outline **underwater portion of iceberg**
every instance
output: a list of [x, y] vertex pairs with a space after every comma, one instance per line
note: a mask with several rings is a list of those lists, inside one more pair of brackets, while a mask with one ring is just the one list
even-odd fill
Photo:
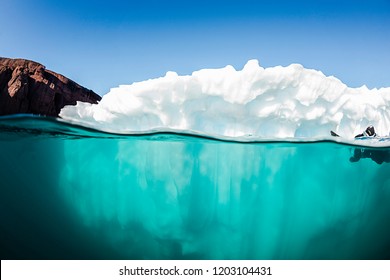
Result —
[[173, 72], [168, 72], [165, 77], [121, 86], [113, 89], [103, 97], [99, 104], [93, 105], [79, 102], [76, 106], [66, 106], [59, 115], [64, 119], [75, 123], [105, 131], [119, 133], [130, 133], [143, 131], [172, 129], [178, 131], [195, 131], [206, 135], [238, 137], [247, 136], [262, 138], [300, 138], [328, 136], [331, 129], [348, 138], [352, 138], [370, 124], [375, 126], [379, 135], [389, 135], [390, 125], [390, 88], [370, 89], [364, 86], [360, 88], [349, 88], [335, 77], [326, 77], [322, 72], [303, 68], [300, 64], [293, 64], [287, 67], [261, 68], [256, 60], [250, 60], [241, 71], [237, 71], [231, 66], [219, 69], [204, 69], [187, 76], [180, 76]]
[[[214, 259], [304, 259], [375, 258], [390, 257], [383, 248], [390, 249], [390, 203], [390, 164], [379, 165], [367, 158], [354, 165], [349, 160], [350, 148], [327, 143], [305, 144], [243, 144], [215, 143], [202, 140], [161, 138], [153, 140], [123, 140], [116, 143], [100, 140], [79, 142], [76, 149], [72, 141], [64, 145], [67, 164], [61, 174], [59, 188], [88, 228], [99, 231], [125, 258]], [[91, 158], [94, 147], [99, 147], [100, 152]]]
[[[23, 130], [20, 126], [15, 130], [3, 128], [0, 139], [0, 238], [2, 259], [243, 259], [390, 259], [390, 157], [379, 163], [370, 158], [362, 158], [356, 162], [349, 161], [356, 149], [368, 149], [336, 143], [325, 142], [305, 143], [234, 143], [176, 134], [161, 134], [138, 136], [91, 135], [88, 131], [67, 126], [61, 122], [42, 124], [33, 119], [34, 124], [46, 129]], [[377, 153], [390, 156], [390, 147], [372, 149]]]

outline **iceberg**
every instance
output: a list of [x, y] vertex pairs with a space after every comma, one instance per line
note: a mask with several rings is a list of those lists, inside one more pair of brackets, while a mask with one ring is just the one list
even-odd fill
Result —
[[220, 137], [285, 138], [320, 138], [329, 135], [329, 130], [334, 130], [350, 138], [364, 130], [367, 125], [374, 125], [379, 135], [388, 135], [390, 124], [390, 88], [369, 89], [365, 86], [358, 88], [350, 88], [334, 76], [326, 76], [320, 71], [305, 68], [298, 64], [292, 64], [286, 67], [279, 66], [268, 68], [262, 68], [257, 60], [249, 60], [241, 71], [229, 66], [219, 69], [203, 69], [186, 76], [181, 76], [174, 72], [167, 72], [165, 76], [111, 89], [97, 105], [78, 102], [76, 106], [66, 106], [60, 113], [60, 117], [67, 121], [104, 131], [124, 134], [151, 131], [187, 131]]
[[183, 77], [171, 71], [163, 77], [114, 88], [95, 105], [80, 102], [75, 106], [67, 106], [60, 113], [61, 119], [23, 115], [0, 118], [0, 256], [4, 259], [241, 259], [297, 259], [390, 259], [390, 137], [356, 140], [329, 136], [329, 129], [351, 138], [370, 124], [374, 125], [379, 135], [388, 135], [390, 89], [349, 88], [338, 79], [296, 64], [285, 67], [262, 68], [256, 60], [250, 60], [240, 72], [230, 66], [220, 69], [204, 69]]

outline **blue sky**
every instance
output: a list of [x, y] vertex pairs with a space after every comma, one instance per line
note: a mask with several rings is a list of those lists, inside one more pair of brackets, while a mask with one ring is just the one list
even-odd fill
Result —
[[307, 1], [303, 0], [287, 1], [256, 1], [252, 0], [224, 1], [168, 1], [139, 0], [135, 1], [97, 1], [67, 0], [59, 1], [37, 0], [32, 1], [12, 0], [2, 0], [0, 12], [0, 56], [27, 58], [44, 64], [47, 68], [65, 75], [102, 95], [108, 92], [111, 87], [162, 76], [168, 71], [175, 71], [182, 75], [204, 68], [224, 67], [229, 64], [240, 70], [249, 59], [258, 59], [263, 67], [300, 63], [306, 67], [320, 70], [327, 75], [336, 76], [349, 86], [358, 87], [365, 84], [369, 87], [390, 87], [390, 1], [338, 1], [333, 0]]

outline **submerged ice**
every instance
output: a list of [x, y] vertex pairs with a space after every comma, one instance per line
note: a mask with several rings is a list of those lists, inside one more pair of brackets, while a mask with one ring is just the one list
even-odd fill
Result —
[[385, 258], [389, 256], [389, 200], [390, 196], [389, 164], [378, 165], [367, 158], [353, 164], [349, 163], [350, 147], [338, 144], [323, 143], [305, 144], [267, 143], [253, 144], [220, 142], [189, 138], [177, 139], [168, 137], [141, 139], [70, 141], [64, 144], [66, 166], [61, 173], [59, 186], [68, 202], [86, 226], [95, 232], [117, 252], [116, 258], [177, 259], [355, 259]]
[[193, 72], [192, 75], [180, 76], [174, 72], [169, 72], [163, 77], [113, 88], [108, 94], [104, 95], [100, 103], [93, 105], [79, 102], [76, 106], [66, 106], [59, 115], [69, 121], [109, 132], [128, 133], [158, 130], [196, 131], [206, 135], [237, 137], [248, 136], [263, 138], [308, 137], [326, 137], [332, 129], [349, 138], [360, 132], [369, 124], [374, 125], [379, 135], [388, 135], [390, 126], [390, 88], [370, 89], [364, 86], [360, 88], [350, 88], [334, 77], [328, 77], [319, 71], [307, 69], [298, 64], [282, 67], [262, 68], [256, 60], [250, 60], [240, 72], [229, 66], [219, 69], [205, 69]]

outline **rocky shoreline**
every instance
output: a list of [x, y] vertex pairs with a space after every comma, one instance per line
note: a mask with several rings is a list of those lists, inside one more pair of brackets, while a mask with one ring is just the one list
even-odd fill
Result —
[[30, 60], [5, 58], [0, 57], [0, 116], [4, 115], [19, 114], [32, 114], [57, 117], [62, 108], [67, 105], [75, 105], [77, 101], [81, 101], [95, 104], [102, 99], [100, 96], [91, 90], [83, 87], [73, 81], [62, 75], [46, 69], [46, 67], [39, 63]]

